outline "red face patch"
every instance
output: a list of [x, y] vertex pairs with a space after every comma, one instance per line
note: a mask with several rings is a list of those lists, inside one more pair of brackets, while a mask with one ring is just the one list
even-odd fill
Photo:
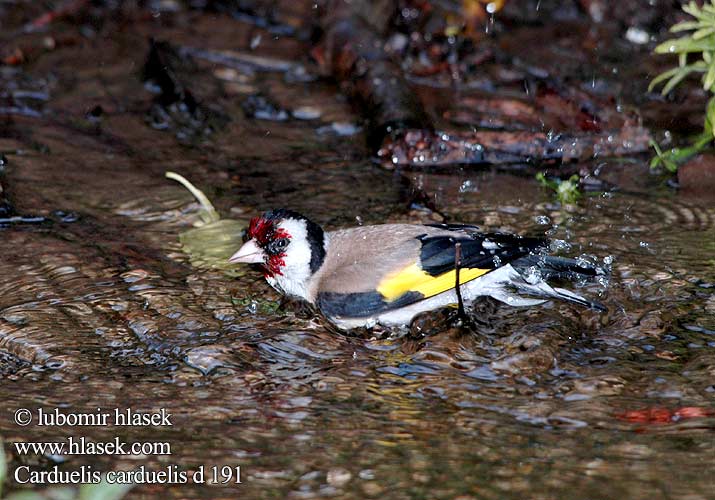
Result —
[[274, 227], [273, 221], [260, 217], [253, 217], [250, 221], [247, 233], [248, 239], [254, 239], [261, 245], [266, 244], [269, 232], [272, 232]]
[[285, 266], [285, 259], [286, 253], [281, 251], [274, 251], [272, 243], [278, 240], [291, 238], [290, 234], [282, 228], [276, 228], [275, 221], [271, 219], [263, 217], [256, 217], [251, 219], [247, 232], [248, 239], [254, 239], [261, 248], [265, 251], [269, 258], [267, 263], [263, 265], [265, 277], [272, 277], [275, 275], [282, 275], [281, 268]]

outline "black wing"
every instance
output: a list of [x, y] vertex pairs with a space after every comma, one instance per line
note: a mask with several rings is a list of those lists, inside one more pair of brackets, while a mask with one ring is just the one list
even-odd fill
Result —
[[422, 244], [420, 256], [422, 270], [433, 276], [440, 275], [455, 268], [455, 244], [460, 242], [461, 250], [461, 268], [495, 269], [520, 258], [542, 252], [548, 247], [548, 241], [540, 238], [531, 238], [503, 233], [480, 233], [468, 231], [453, 225], [455, 236], [447, 235], [430, 236], [426, 235], [419, 237]]

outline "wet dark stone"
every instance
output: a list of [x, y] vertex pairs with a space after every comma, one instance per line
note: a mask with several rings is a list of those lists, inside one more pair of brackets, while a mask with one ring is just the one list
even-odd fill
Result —
[[78, 221], [80, 217], [78, 213], [70, 211], [71, 212], [66, 212], [62, 210], [56, 210], [51, 214], [62, 222], [68, 223], [72, 223]]
[[15, 356], [7, 352], [0, 350], [0, 377], [4, 377], [11, 374], [18, 372], [22, 368], [30, 366], [30, 363]]
[[187, 91], [177, 75], [177, 71], [187, 72], [195, 69], [190, 59], [181, 57], [171, 44], [167, 42], [150, 39], [150, 48], [142, 73], [142, 79], [146, 82], [151, 82], [156, 86], [160, 94], [160, 103], [165, 106], [177, 101], [186, 99], [185, 95]]
[[224, 127], [229, 120], [228, 116], [221, 111], [202, 104], [187, 87], [179, 75], [196, 71], [195, 66], [190, 58], [181, 56], [169, 43], [151, 39], [149, 51], [142, 75], [149, 88], [158, 94], [148, 112], [147, 121], [151, 127], [160, 130], [173, 130], [180, 141], [189, 142], [207, 136]]
[[93, 121], [99, 121], [104, 114], [104, 110], [101, 105], [96, 105], [87, 112], [85, 116], [88, 120]]
[[0, 201], [0, 219], [7, 218], [14, 216], [16, 213], [14, 209], [10, 203], [6, 201]]
[[242, 104], [242, 108], [248, 118], [253, 118], [272, 121], [285, 121], [289, 119], [289, 114], [286, 110], [282, 109], [276, 104], [263, 95], [255, 94], [248, 97]]

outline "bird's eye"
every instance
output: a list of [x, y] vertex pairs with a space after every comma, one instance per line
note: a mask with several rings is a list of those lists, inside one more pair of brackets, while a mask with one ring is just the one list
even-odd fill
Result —
[[290, 242], [288, 238], [278, 238], [269, 243], [267, 247], [267, 251], [271, 254], [279, 254], [284, 251]]

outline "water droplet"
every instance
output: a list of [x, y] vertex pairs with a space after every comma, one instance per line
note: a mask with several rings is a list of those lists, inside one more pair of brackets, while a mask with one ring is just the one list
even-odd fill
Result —
[[551, 219], [547, 216], [543, 215], [535, 216], [535, 220], [537, 224], [544, 225], [549, 225], [551, 221]]
[[458, 192], [463, 193], [476, 191], [476, 190], [471, 180], [465, 180], [461, 185]]
[[530, 266], [526, 271], [523, 276], [526, 282], [533, 285], [538, 283], [542, 281], [543, 277], [538, 267], [536, 266]]
[[625, 34], [625, 38], [632, 43], [640, 45], [649, 43], [650, 35], [646, 31], [640, 28], [632, 26], [633, 27], [629, 27]]
[[560, 239], [554, 239], [553, 241], [552, 239], [550, 246], [552, 251], [568, 250], [571, 248], [571, 244], [564, 240]]
[[584, 254], [579, 256], [575, 259], [579, 267], [587, 268], [591, 268], [595, 267], [593, 261], [593, 257], [589, 255]]

